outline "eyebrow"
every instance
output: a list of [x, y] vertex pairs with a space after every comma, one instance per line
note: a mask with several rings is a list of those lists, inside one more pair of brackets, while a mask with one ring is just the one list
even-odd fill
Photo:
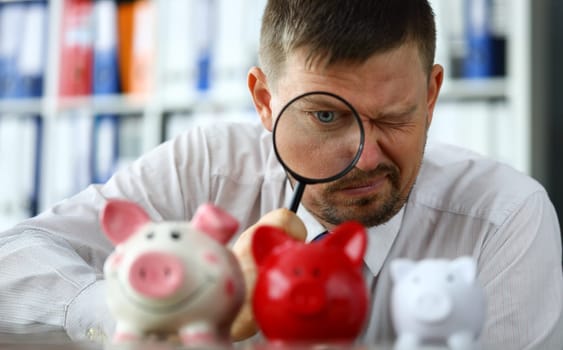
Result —
[[312, 95], [305, 96], [294, 102], [300, 102], [309, 103], [319, 107], [331, 109], [340, 109], [345, 108], [350, 109], [344, 102], [333, 96], [321, 94], [317, 95], [314, 94]]
[[417, 104], [411, 104], [413, 105], [409, 105], [406, 107], [400, 107], [396, 109], [391, 110], [378, 113], [377, 114], [377, 118], [390, 117], [398, 117], [411, 114], [412, 113], [417, 110], [418, 106]]

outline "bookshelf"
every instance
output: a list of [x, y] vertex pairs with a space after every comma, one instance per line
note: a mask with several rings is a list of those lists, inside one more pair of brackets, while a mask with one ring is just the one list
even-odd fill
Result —
[[[209, 90], [196, 89], [200, 58], [195, 51], [206, 47], [199, 36], [209, 39], [210, 33], [199, 35], [193, 27], [186, 27], [198, 7], [211, 2], [206, 0], [175, 1], [171, 0], [152, 0], [154, 15], [151, 38], [153, 47], [152, 69], [149, 73], [153, 86], [149, 93], [112, 93], [97, 95], [60, 96], [60, 76], [69, 67], [60, 67], [65, 1], [50, 1], [46, 5], [48, 22], [46, 42], [43, 97], [10, 99], [0, 99], [0, 117], [40, 115], [43, 122], [43, 141], [41, 145], [41, 171], [38, 198], [40, 211], [77, 191], [81, 184], [65, 188], [65, 182], [72, 181], [76, 174], [69, 159], [76, 156], [68, 152], [73, 142], [63, 142], [71, 134], [74, 127], [66, 122], [76, 122], [78, 128], [88, 128], [96, 115], [113, 114], [127, 122], [136, 142], [128, 152], [126, 162], [158, 145], [166, 136], [169, 117], [174, 114], [186, 119], [186, 123], [176, 121], [176, 126], [188, 125], [189, 116], [223, 114], [238, 118], [253, 118], [253, 110], [246, 86], [246, 74], [248, 67], [255, 64], [260, 16], [265, 0], [216, 0], [216, 15], [198, 16], [214, 20], [215, 27], [202, 23], [197, 24], [213, 33], [215, 61], [219, 66], [211, 69], [211, 76], [222, 78], [211, 81]], [[432, 140], [453, 141], [504, 161], [527, 173], [531, 172], [529, 128], [531, 123], [530, 60], [530, 8], [532, 0], [512, 0], [506, 4], [508, 21], [506, 31], [507, 48], [506, 75], [501, 77], [474, 79], [463, 79], [447, 76], [438, 102], [435, 133], [430, 135]], [[192, 46], [181, 46], [178, 41], [174, 47], [175, 57], [171, 56], [171, 33], [181, 31], [187, 34], [174, 37], [194, 38]], [[0, 212], [0, 229], [7, 228], [13, 221]], [[0, 7], [8, 3], [30, 3], [30, 0], [0, 0]], [[195, 61], [185, 66], [180, 59]], [[244, 43], [233, 49], [232, 41]], [[473, 111], [487, 114], [472, 117]], [[180, 16], [182, 8], [185, 12], [185, 17]], [[466, 133], [465, 137], [459, 137], [458, 133]], [[175, 74], [172, 68], [182, 70]], [[2, 164], [5, 170], [12, 166]], [[460, 0], [433, 0], [438, 1], [464, 1]], [[82, 160], [85, 167], [89, 160]]]
[[[531, 12], [532, 0], [492, 0], [501, 16], [496, 15], [496, 20], [502, 22], [502, 30], [506, 40], [505, 59], [505, 74], [498, 76], [471, 78], [452, 77], [452, 71], [456, 70], [455, 64], [451, 62], [451, 53], [437, 47], [437, 60], [444, 65], [447, 72], [437, 106], [431, 130], [431, 139], [459, 144], [505, 162], [528, 175], [533, 173], [530, 154], [532, 145], [530, 130], [532, 117], [531, 64], [531, 33], [532, 19]], [[432, 0], [433, 6], [441, 6], [442, 11], [437, 10], [438, 44], [452, 51], [459, 50], [459, 26], [451, 23], [466, 21], [459, 13], [467, 15], [467, 2], [463, 0]]]

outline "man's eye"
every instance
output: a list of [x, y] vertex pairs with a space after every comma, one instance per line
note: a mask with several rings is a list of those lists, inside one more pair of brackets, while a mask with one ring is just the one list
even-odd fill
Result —
[[323, 123], [328, 123], [334, 121], [336, 117], [334, 112], [330, 111], [319, 111], [313, 113], [318, 120]]

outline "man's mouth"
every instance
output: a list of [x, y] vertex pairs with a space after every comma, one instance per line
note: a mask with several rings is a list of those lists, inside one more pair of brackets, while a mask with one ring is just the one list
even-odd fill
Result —
[[369, 194], [380, 191], [383, 187], [388, 179], [387, 176], [383, 175], [371, 180], [354, 183], [344, 184], [343, 186], [339, 186], [339, 190], [338, 191], [346, 195], [353, 196], [359, 196]]

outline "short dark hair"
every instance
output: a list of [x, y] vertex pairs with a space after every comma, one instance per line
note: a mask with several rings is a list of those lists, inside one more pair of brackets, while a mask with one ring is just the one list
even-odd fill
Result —
[[308, 50], [307, 65], [321, 61], [328, 65], [343, 62], [362, 63], [374, 54], [384, 52], [398, 47], [406, 43], [412, 42], [418, 47], [423, 68], [429, 73], [434, 61], [436, 33], [433, 11], [427, 0], [268, 0], [262, 20], [259, 55], [261, 67], [270, 78], [276, 80], [281, 71], [289, 53], [302, 48]]

